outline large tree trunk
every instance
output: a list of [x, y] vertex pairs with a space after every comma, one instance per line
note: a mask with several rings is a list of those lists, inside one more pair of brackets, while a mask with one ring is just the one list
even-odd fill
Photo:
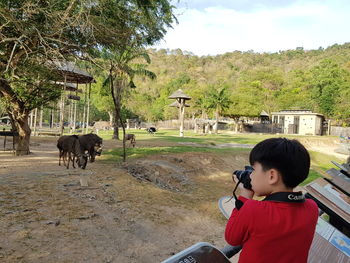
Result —
[[16, 155], [18, 156], [22, 155], [26, 155], [30, 153], [30, 147], [29, 149], [31, 131], [30, 127], [28, 123], [29, 111], [22, 111], [22, 112], [15, 114], [13, 113], [15, 112], [9, 112], [9, 114], [14, 123], [14, 126], [19, 135], [17, 139]]
[[12, 130], [18, 132], [19, 134], [18, 138], [16, 138], [17, 145], [16, 150], [16, 155], [26, 155], [30, 153], [29, 147], [31, 130], [28, 123], [28, 117], [31, 110], [25, 109], [25, 104], [21, 101], [17, 100], [16, 95], [12, 90], [8, 82], [0, 76], [0, 96], [5, 98], [10, 106], [6, 109], [11, 119]]
[[115, 111], [114, 115], [115, 115], [113, 124], [114, 132], [113, 130], [113, 135], [112, 139], [120, 140], [119, 139], [119, 128], [118, 121], [120, 117], [119, 110], [118, 108], [117, 110], [117, 105]]
[[119, 129], [118, 120], [120, 123], [121, 117], [121, 96], [123, 88], [124, 83], [122, 77], [121, 79], [119, 75], [119, 79], [113, 80], [112, 74], [111, 70], [110, 75], [111, 80], [110, 82], [113, 101], [115, 108], [114, 128], [113, 137], [111, 138], [119, 140]]

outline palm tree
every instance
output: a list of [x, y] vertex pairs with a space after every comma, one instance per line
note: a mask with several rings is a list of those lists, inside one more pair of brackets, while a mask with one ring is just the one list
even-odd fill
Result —
[[217, 135], [218, 129], [218, 123], [220, 114], [222, 114], [225, 109], [229, 108], [231, 101], [229, 97], [228, 90], [228, 86], [224, 86], [218, 89], [212, 88], [211, 89], [208, 94], [207, 98], [208, 108], [214, 110], [215, 114], [215, 120], [216, 118], [214, 129], [214, 131]]
[[122, 101], [123, 95], [125, 95], [129, 88], [136, 88], [134, 81], [134, 76], [143, 76], [148, 77], [151, 79], [156, 79], [156, 74], [146, 69], [147, 64], [137, 63], [133, 63], [141, 58], [145, 60], [148, 64], [151, 62], [148, 54], [144, 48], [135, 48], [131, 46], [126, 46], [126, 47], [113, 50], [111, 49], [106, 49], [102, 50], [102, 57], [108, 64], [108, 76], [104, 82], [104, 86], [109, 85], [115, 109], [114, 130], [113, 139], [119, 139], [118, 120], [123, 130], [123, 134], [124, 162], [125, 160], [125, 129], [124, 122], [121, 115]]

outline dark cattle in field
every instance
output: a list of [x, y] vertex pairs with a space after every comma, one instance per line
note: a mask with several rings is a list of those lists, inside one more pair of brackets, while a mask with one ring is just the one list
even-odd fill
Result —
[[79, 140], [81, 147], [84, 151], [88, 151], [90, 159], [90, 162], [94, 162], [96, 156], [100, 156], [102, 152], [102, 144], [103, 140], [98, 135], [91, 133], [89, 134], [79, 136]]
[[148, 127], [150, 128], [146, 128], [146, 131], [151, 134], [153, 134], [157, 131], [155, 127]]
[[73, 168], [75, 168], [75, 158], [77, 163], [80, 168], [85, 169], [85, 168], [87, 164], [87, 154], [82, 149], [77, 135], [73, 135], [69, 136], [62, 136], [58, 139], [57, 143], [57, 147], [59, 150], [59, 165], [61, 165], [61, 158], [63, 159], [63, 163], [67, 168], [68, 170], [70, 161], [72, 161]]
[[131, 144], [134, 148], [135, 147], [136, 141], [136, 136], [133, 134], [125, 134], [125, 141], [131, 140], [130, 141], [130, 146]]

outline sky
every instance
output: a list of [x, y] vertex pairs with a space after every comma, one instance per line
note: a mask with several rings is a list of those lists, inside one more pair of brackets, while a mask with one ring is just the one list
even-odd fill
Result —
[[350, 41], [350, 0], [218, 0], [181, 0], [172, 3], [176, 6], [175, 13], [179, 24], [174, 24], [173, 28], [169, 28], [165, 38], [158, 43], [154, 48], [175, 49], [179, 48], [183, 51], [187, 51], [199, 56], [223, 54], [227, 52], [240, 51], [268, 52], [270, 53], [302, 47], [306, 50], [322, 48], [326, 48], [334, 44], [343, 44]]

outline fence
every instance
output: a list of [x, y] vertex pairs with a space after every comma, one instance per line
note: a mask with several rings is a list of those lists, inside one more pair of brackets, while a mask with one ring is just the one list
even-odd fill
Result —
[[[277, 133], [283, 133], [283, 129], [282, 129], [281, 125], [272, 123], [273, 124], [261, 123], [256, 123], [252, 124], [244, 123], [243, 126], [243, 130], [239, 130], [242, 132], [266, 133], [274, 134]], [[342, 137], [350, 137], [350, 127], [331, 126], [330, 131], [330, 135]], [[155, 126], [159, 128], [170, 129], [178, 129], [180, 126], [180, 120], [166, 120], [164, 121], [159, 121], [155, 123]], [[184, 122], [184, 129], [186, 130], [195, 129], [196, 120], [198, 124], [205, 122], [209, 122], [212, 126], [215, 122], [215, 120], [205, 120], [185, 119]], [[218, 130], [235, 130], [235, 123], [228, 124], [224, 124], [219, 122]], [[324, 127], [323, 135], [326, 135], [328, 128]]]
[[343, 127], [335, 126], [331, 126], [330, 133], [330, 135], [337, 136], [341, 137], [339, 136], [349, 137], [350, 135], [350, 127]]
[[[160, 128], [169, 129], [178, 129], [180, 126], [180, 121], [178, 120], [167, 120], [163, 121], [159, 121], [156, 123], [156, 127]], [[186, 119], [188, 120], [184, 120], [184, 129], [187, 130], [194, 129], [195, 125], [195, 120], [191, 119]]]

